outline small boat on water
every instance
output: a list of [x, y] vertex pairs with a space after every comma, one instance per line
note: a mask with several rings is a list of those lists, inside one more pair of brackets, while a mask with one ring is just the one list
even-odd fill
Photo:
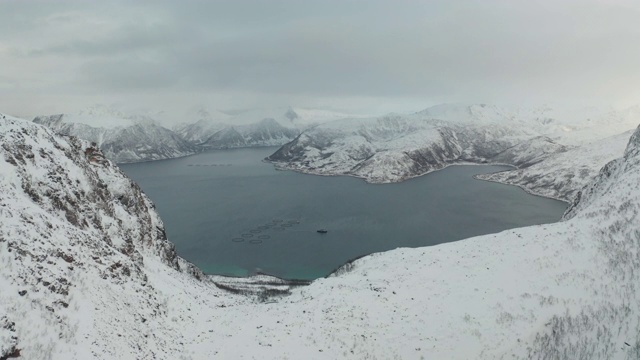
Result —
[[324, 229], [320, 229], [316, 231], [319, 233], [324, 234], [328, 232], [328, 231]]

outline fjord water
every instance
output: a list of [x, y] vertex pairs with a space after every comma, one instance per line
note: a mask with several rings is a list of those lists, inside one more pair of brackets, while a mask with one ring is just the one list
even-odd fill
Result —
[[[352, 177], [323, 177], [276, 170], [262, 159], [274, 152], [277, 148], [260, 148], [213, 151], [178, 159], [122, 165], [122, 169], [138, 183], [155, 204], [165, 224], [169, 239], [175, 244], [179, 254], [210, 274], [244, 276], [262, 272], [285, 278], [312, 279], [324, 276], [349, 260], [363, 255], [403, 247], [416, 247], [434, 245], [517, 227], [558, 221], [566, 208], [566, 203], [527, 194], [521, 188], [472, 179], [472, 175], [505, 170], [505, 166], [455, 166], [397, 184], [373, 185]], [[317, 229], [327, 229], [327, 234], [318, 234]]]

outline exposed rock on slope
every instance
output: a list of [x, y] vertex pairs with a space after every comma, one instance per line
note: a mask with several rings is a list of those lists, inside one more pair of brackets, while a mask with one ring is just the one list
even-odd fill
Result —
[[[28, 122], [3, 116], [0, 120], [0, 270], [0, 350], [0, 358], [19, 348], [24, 358], [87, 358], [129, 353], [131, 357], [152, 357], [159, 345], [152, 330], [158, 323], [166, 321], [166, 308], [153, 284], [149, 283], [145, 268], [149, 261], [159, 263], [169, 271], [180, 271], [195, 282], [203, 276], [200, 271], [177, 256], [173, 245], [166, 238], [163, 225], [150, 201], [131, 180], [86, 141], [54, 135], [50, 129]], [[126, 302], [131, 302], [131, 311], [119, 313], [118, 307], [124, 307]], [[123, 334], [121, 346], [113, 341]], [[122, 302], [114, 300], [124, 293]], [[13, 339], [6, 345], [6, 336]], [[157, 330], [166, 334], [168, 328]]]
[[150, 119], [107, 119], [101, 122], [99, 118], [90, 118], [93, 124], [89, 125], [78, 121], [72, 116], [62, 115], [40, 116], [35, 118], [34, 122], [51, 128], [58, 133], [64, 135], [70, 135], [96, 143], [104, 153], [106, 157], [116, 162], [121, 163], [166, 159], [184, 156], [195, 153], [197, 149], [172, 131], [157, 124]]

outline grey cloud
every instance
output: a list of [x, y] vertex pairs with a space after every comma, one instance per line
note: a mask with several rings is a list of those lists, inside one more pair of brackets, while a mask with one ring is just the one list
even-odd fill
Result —
[[[199, 93], [221, 103], [220, 107], [230, 107], [228, 93], [256, 100], [272, 101], [278, 96], [283, 100], [353, 98], [423, 99], [426, 105], [433, 101], [516, 101], [523, 98], [547, 101], [551, 98], [596, 99], [613, 102], [638, 96], [640, 52], [640, 4], [634, 1], [548, 0], [534, 2], [494, 1], [268, 1], [249, 0], [245, 1], [169, 1], [51, 2], [9, 1], [0, 12], [0, 62], [46, 78], [41, 82], [24, 82], [22, 87], [0, 86], [0, 95], [12, 90], [30, 94], [69, 94], [69, 104], [79, 92], [131, 99], [169, 93]], [[22, 74], [0, 68], [0, 76], [12, 84], [21, 83]]]
[[121, 28], [115, 33], [98, 36], [92, 39], [83, 39], [38, 49], [33, 49], [28, 52], [26, 56], [42, 56], [51, 55], [74, 56], [87, 56], [94, 57], [99, 56], [108, 57], [116, 55], [129, 55], [146, 50], [157, 50], [168, 46], [168, 44], [177, 42], [181, 39], [176, 38], [175, 33], [162, 26], [148, 26], [126, 25]]

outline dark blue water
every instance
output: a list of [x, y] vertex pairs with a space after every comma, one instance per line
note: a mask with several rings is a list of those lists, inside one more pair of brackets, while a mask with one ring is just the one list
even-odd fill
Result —
[[[245, 276], [259, 271], [286, 278], [312, 279], [324, 276], [350, 259], [367, 254], [402, 247], [416, 247], [433, 245], [522, 226], [554, 222], [559, 220], [566, 207], [566, 203], [530, 195], [519, 188], [472, 179], [474, 174], [505, 170], [503, 166], [456, 166], [398, 184], [373, 185], [352, 177], [322, 177], [277, 170], [260, 160], [273, 152], [275, 148], [213, 151], [179, 159], [123, 165], [122, 169], [137, 182], [154, 202], [165, 224], [169, 239], [175, 243], [179, 254], [208, 273]], [[326, 234], [316, 233], [320, 228], [328, 230]]]

